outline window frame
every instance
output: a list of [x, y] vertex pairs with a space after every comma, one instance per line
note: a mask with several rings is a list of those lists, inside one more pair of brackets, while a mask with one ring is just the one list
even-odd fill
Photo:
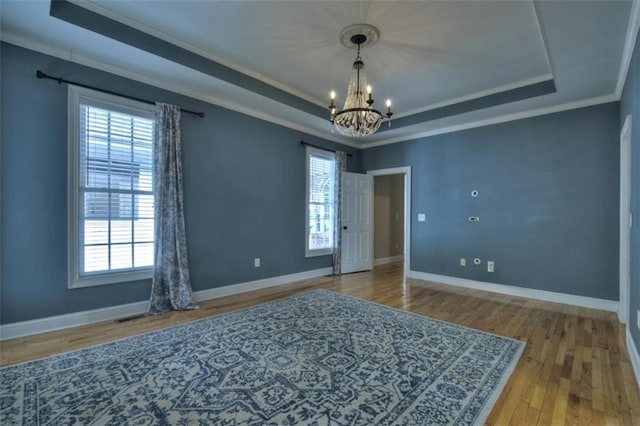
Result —
[[[309, 231], [310, 195], [310, 166], [312, 156], [328, 159], [334, 161], [334, 171], [336, 158], [334, 152], [318, 149], [307, 145], [306, 150], [306, 184], [305, 227], [305, 257], [313, 257], [333, 254], [334, 250], [333, 248], [317, 249], [309, 249], [309, 239], [310, 235]], [[334, 177], [334, 188], [335, 186], [335, 175]], [[334, 199], [336, 195], [334, 189]], [[334, 211], [334, 216], [338, 213]], [[333, 230], [333, 231], [335, 235], [335, 230]]]
[[72, 289], [149, 279], [153, 277], [153, 266], [127, 269], [119, 271], [98, 272], [85, 275], [80, 275], [80, 240], [83, 235], [80, 222], [80, 142], [80, 105], [83, 104], [131, 115], [138, 116], [155, 120], [155, 106], [109, 94], [72, 85], [68, 85], [68, 92], [68, 207], [68, 288]]

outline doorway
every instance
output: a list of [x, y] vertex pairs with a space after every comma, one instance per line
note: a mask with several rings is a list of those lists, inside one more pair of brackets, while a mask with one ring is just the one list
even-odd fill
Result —
[[411, 166], [394, 168], [371, 170], [366, 173], [374, 177], [374, 197], [373, 220], [374, 260], [376, 265], [402, 261], [405, 275], [410, 269], [410, 218]]
[[373, 210], [374, 224], [374, 265], [380, 265], [399, 262], [404, 259], [404, 175], [400, 174], [374, 176], [374, 206]]

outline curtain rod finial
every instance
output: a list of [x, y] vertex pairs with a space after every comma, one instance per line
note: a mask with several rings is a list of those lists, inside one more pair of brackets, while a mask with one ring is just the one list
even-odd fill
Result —
[[40, 70], [37, 70], [36, 73], [36, 77], [39, 79], [45, 78], [46, 76], [47, 75]]

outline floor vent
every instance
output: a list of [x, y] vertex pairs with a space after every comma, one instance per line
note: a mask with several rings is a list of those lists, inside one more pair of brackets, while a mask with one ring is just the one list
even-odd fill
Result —
[[138, 314], [140, 315], [135, 315], [127, 317], [117, 319], [113, 322], [117, 323], [121, 323], [130, 321], [135, 320], [141, 318], [143, 318], [147, 316], [147, 314]]

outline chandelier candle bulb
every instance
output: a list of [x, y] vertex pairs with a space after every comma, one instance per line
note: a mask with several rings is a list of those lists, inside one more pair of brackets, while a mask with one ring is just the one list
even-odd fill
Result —
[[336, 95], [335, 91], [332, 90], [330, 93], [330, 98], [331, 102], [329, 106], [329, 108], [331, 111], [331, 121], [333, 124], [333, 117], [335, 113], [335, 102]]

